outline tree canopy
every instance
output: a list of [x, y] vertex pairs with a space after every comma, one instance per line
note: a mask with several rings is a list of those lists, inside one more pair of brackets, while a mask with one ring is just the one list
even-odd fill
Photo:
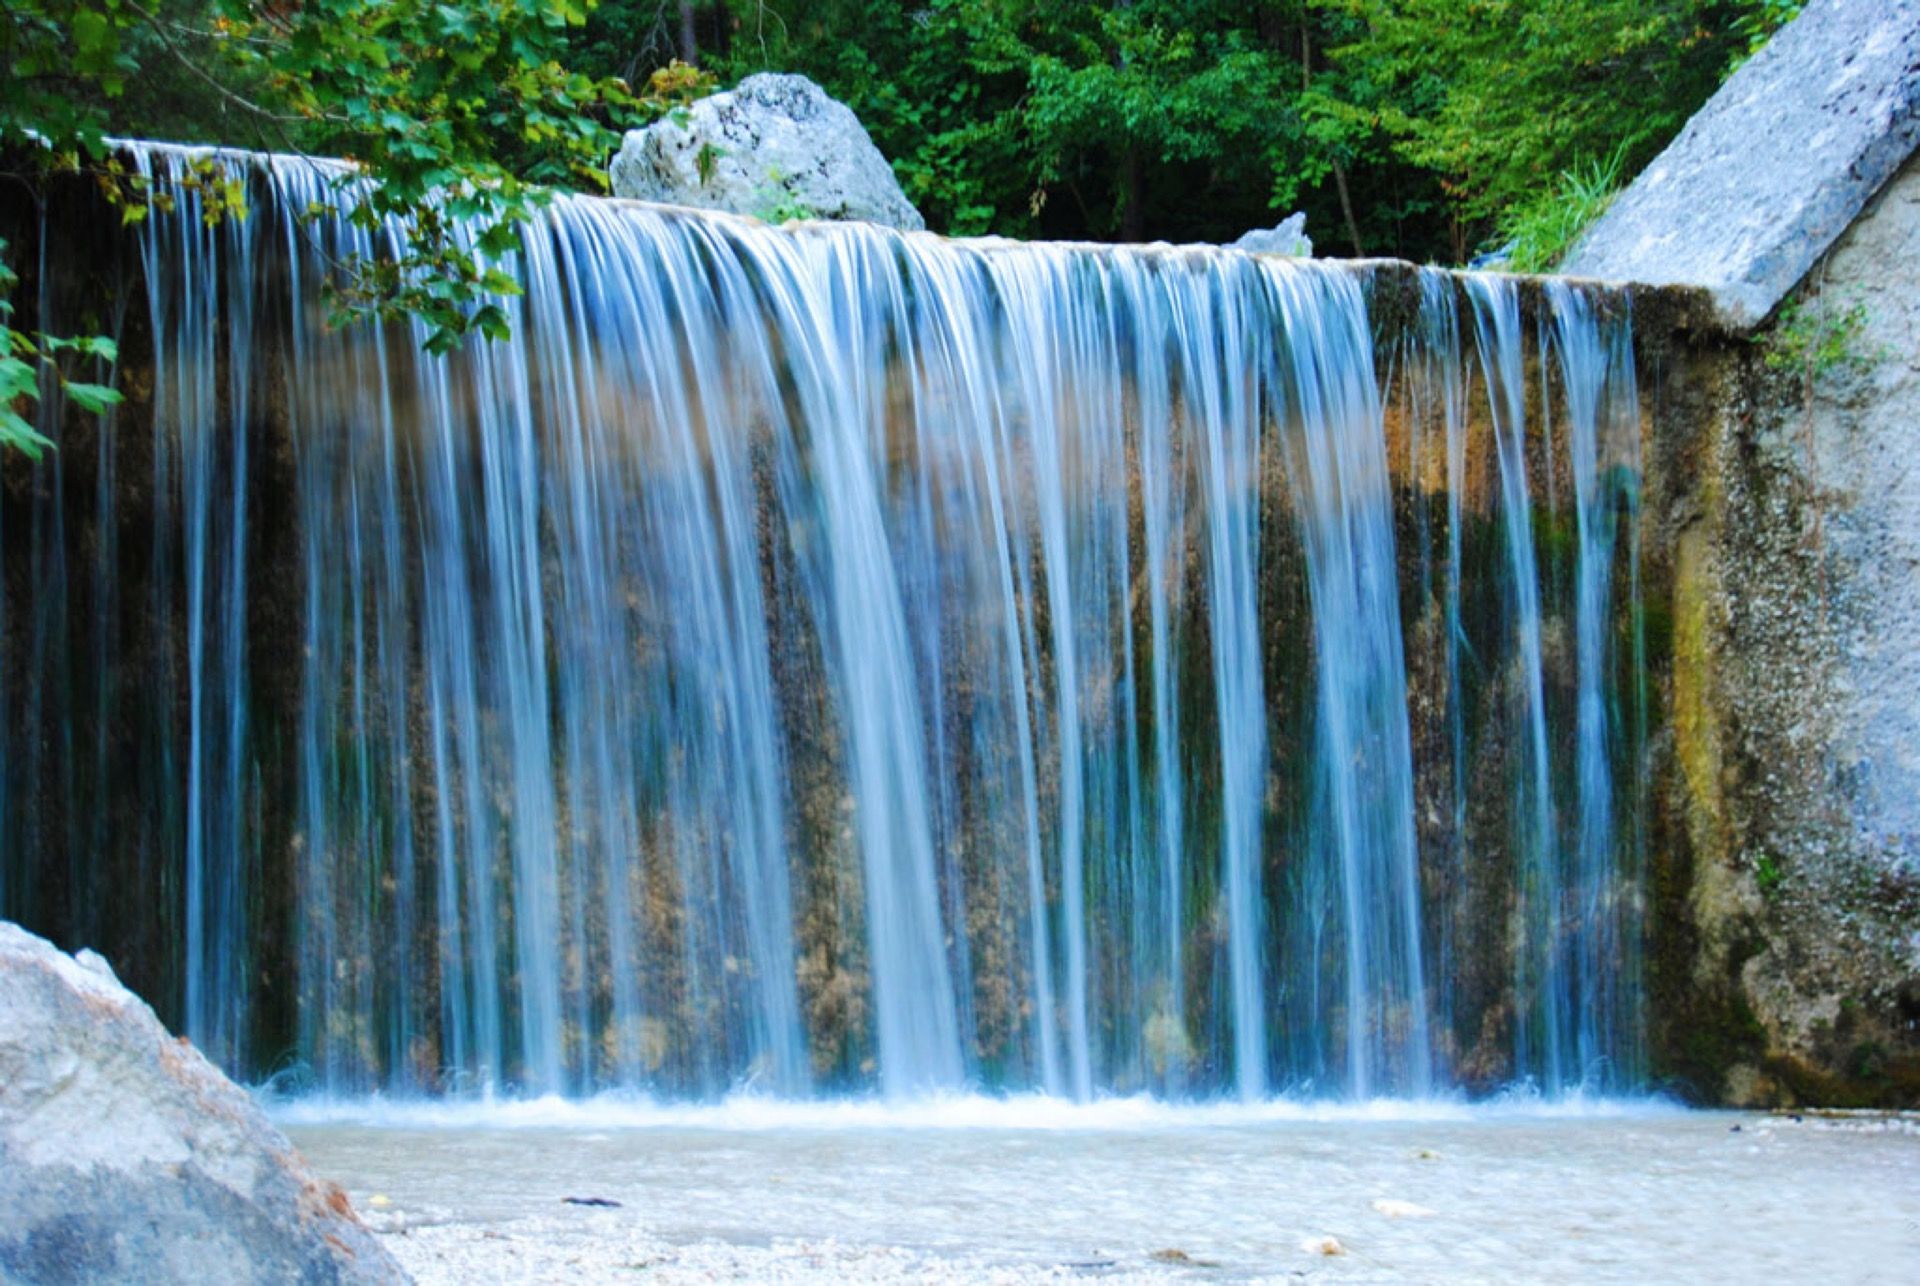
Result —
[[[658, 42], [654, 56], [697, 54], [727, 81], [758, 69], [803, 70], [860, 113], [933, 228], [958, 233], [1167, 240], [1224, 240], [1303, 207], [1317, 241], [1334, 251], [1452, 262], [1512, 234], [1515, 222], [1593, 165], [1628, 176], [1660, 149], [1754, 44], [1798, 9], [1790, 0], [1108, 0], [930, 0], [918, 6], [875, 0], [774, 0], [760, 5], [684, 4], [709, 50]], [[608, 0], [589, 22], [582, 54], [590, 71], [609, 30], [666, 32], [660, 0]]]
[[[1545, 267], [1619, 179], [1653, 156], [1747, 50], [1798, 9], [1794, 0], [931, 0], [603, 0], [9, 0], [0, 7], [0, 151], [15, 182], [37, 183], [52, 169], [91, 170], [134, 219], [154, 200], [114, 157], [113, 134], [343, 156], [361, 168], [342, 206], [364, 225], [399, 215], [415, 229], [403, 260], [350, 264], [335, 290], [341, 316], [420, 316], [436, 349], [506, 328], [499, 297], [517, 288], [492, 262], [556, 186], [598, 190], [618, 132], [758, 69], [804, 71], [855, 109], [936, 231], [1102, 239], [1226, 240], [1301, 207], [1318, 242], [1337, 251], [1456, 262], [1480, 246], [1518, 235], [1528, 267]], [[18, 410], [62, 357], [107, 355], [98, 341], [63, 341], [13, 328], [0, 284], [0, 445], [39, 446]], [[244, 191], [211, 168], [201, 177], [215, 212], [244, 203]], [[76, 384], [82, 403], [110, 396]]]
[[[14, 181], [35, 185], [53, 171], [89, 171], [133, 221], [166, 196], [153, 191], [118, 158], [111, 136], [165, 137], [348, 159], [358, 167], [352, 182], [341, 182], [339, 208], [364, 227], [398, 216], [412, 228], [402, 257], [347, 263], [332, 288], [341, 318], [415, 316], [427, 323], [428, 348], [445, 351], [471, 332], [504, 335], [508, 323], [499, 299], [519, 288], [495, 263], [514, 244], [515, 230], [558, 187], [601, 188], [616, 125], [644, 120], [710, 83], [678, 67], [661, 67], [639, 94], [617, 77], [575, 71], [575, 48], [592, 0], [147, 0], [10, 0], [0, 7], [0, 67], [10, 86], [0, 105], [0, 148]], [[67, 379], [61, 356], [111, 357], [111, 345], [100, 339], [64, 340], [13, 327], [8, 274], [0, 279], [0, 444], [36, 452], [46, 444], [20, 412], [50, 372], [80, 404], [104, 405], [113, 393]], [[245, 187], [211, 160], [193, 173], [212, 218], [244, 210]]]

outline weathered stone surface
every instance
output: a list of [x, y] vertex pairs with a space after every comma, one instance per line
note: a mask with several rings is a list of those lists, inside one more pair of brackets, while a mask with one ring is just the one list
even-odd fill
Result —
[[1713, 291], [1722, 325], [1745, 330], [1764, 320], [1920, 143], [1920, 0], [1815, 0], [1734, 75], [1582, 238], [1564, 267], [1570, 275], [1620, 281], [1698, 284]]
[[[1690, 859], [1684, 896], [1658, 899], [1648, 927], [1655, 940], [1679, 944], [1675, 958], [1656, 959], [1655, 992], [1666, 1012], [1655, 1042], [1681, 1052], [1690, 1091], [1733, 1105], [1911, 1106], [1920, 1102], [1920, 700], [1920, 492], [1913, 469], [1915, 423], [1920, 421], [1920, 156], [1892, 179], [1807, 277], [1792, 327], [1697, 350], [1661, 375], [1663, 435], [1650, 441], [1655, 478], [1648, 512], [1666, 515], [1647, 543], [1655, 559], [1672, 552], [1672, 785], [1682, 797]], [[1821, 334], [1839, 340], [1840, 360], [1804, 362], [1795, 355]], [[1676, 431], [1693, 420], [1675, 401], [1703, 408], [1697, 437]]]
[[1270, 229], [1258, 229], [1247, 232], [1230, 244], [1230, 248], [1256, 253], [1271, 253], [1299, 257], [1313, 257], [1313, 244], [1305, 230], [1305, 212], [1295, 212]]
[[[1754, 1009], [1781, 1056], [1861, 1082], [1904, 1082], [1906, 1102], [1920, 1090], [1920, 749], [1920, 485], [1912, 470], [1920, 401], [1920, 157], [1890, 181], [1817, 269], [1800, 304], [1800, 334], [1837, 333], [1833, 318], [1854, 318], [1843, 361], [1769, 371], [1745, 445], [1749, 472], [1731, 498], [1747, 546], [1736, 554], [1729, 606], [1727, 720], [1744, 734], [1736, 759], [1746, 790], [1738, 859], [1756, 880], [1765, 945], [1741, 971]], [[1835, 1096], [1804, 1084], [1795, 1095], [1803, 1100]]]
[[0, 921], [0, 1280], [28, 1283], [148, 1282], [311, 1283], [406, 1281], [406, 1275], [352, 1211], [342, 1190], [314, 1175], [243, 1090], [229, 1081], [188, 1042], [170, 1037], [147, 1005], [119, 984], [107, 962], [88, 950], [72, 957], [15, 925]]
[[907, 230], [924, 230], [924, 219], [905, 196], [886, 161], [852, 111], [805, 76], [762, 72], [744, 79], [734, 90], [703, 99], [688, 109], [684, 125], [670, 118], [628, 133], [609, 170], [615, 196], [736, 212], [763, 218], [807, 217], [869, 221]]

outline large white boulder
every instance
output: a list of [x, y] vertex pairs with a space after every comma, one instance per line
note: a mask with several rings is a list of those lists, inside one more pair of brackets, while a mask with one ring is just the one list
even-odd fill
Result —
[[0, 920], [0, 1281], [30, 1283], [155, 1282], [282, 1283], [405, 1282], [406, 1274], [353, 1212], [341, 1189], [316, 1177], [250, 1098], [184, 1040], [171, 1037], [147, 1005], [119, 983], [105, 960], [86, 950], [73, 957], [16, 925]]
[[609, 170], [615, 196], [735, 212], [777, 221], [798, 217], [868, 221], [906, 230], [923, 230], [924, 220], [905, 195], [888, 164], [852, 111], [808, 78], [797, 74], [760, 73], [746, 78], [735, 89], [699, 100], [684, 112], [628, 133]]
[[1272, 228], [1251, 230], [1229, 244], [1230, 248], [1249, 252], [1311, 258], [1313, 254], [1313, 244], [1305, 229], [1305, 212], [1295, 212]]

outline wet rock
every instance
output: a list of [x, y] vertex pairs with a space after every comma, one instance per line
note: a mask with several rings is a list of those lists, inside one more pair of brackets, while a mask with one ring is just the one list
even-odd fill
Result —
[[316, 1177], [250, 1098], [184, 1040], [171, 1037], [146, 1004], [120, 984], [104, 960], [88, 950], [72, 957], [15, 925], [0, 921], [0, 1280], [29, 1283], [154, 1282], [284, 1283], [404, 1282], [407, 1276], [356, 1216], [341, 1189]]
[[734, 212], [777, 221], [793, 217], [868, 221], [906, 230], [924, 230], [924, 220], [906, 197], [889, 166], [853, 112], [805, 76], [762, 72], [744, 79], [734, 90], [697, 101], [677, 120], [671, 117], [628, 133], [609, 170], [615, 196]]
[[1272, 228], [1248, 231], [1228, 247], [1253, 253], [1266, 253], [1300, 257], [1313, 257], [1313, 243], [1306, 233], [1304, 212], [1296, 212]]

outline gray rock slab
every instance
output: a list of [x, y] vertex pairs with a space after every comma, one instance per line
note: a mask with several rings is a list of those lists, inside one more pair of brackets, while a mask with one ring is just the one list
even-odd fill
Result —
[[1761, 324], [1920, 143], [1920, 0], [1810, 0], [1803, 12], [1735, 73], [1581, 239], [1562, 268], [1567, 274], [1613, 281], [1699, 285], [1711, 290], [1720, 324], [1741, 331]]
[[805, 76], [762, 72], [744, 79], [735, 89], [699, 100], [681, 114], [628, 133], [609, 170], [615, 196], [732, 212], [768, 219], [795, 217], [868, 221], [906, 230], [924, 230], [924, 219], [906, 197], [890, 167], [853, 112]]
[[316, 1176], [250, 1098], [184, 1040], [171, 1037], [148, 1006], [119, 983], [105, 961], [90, 951], [71, 956], [14, 924], [0, 921], [0, 1281], [26, 1283], [383, 1283], [407, 1281], [405, 1272], [354, 1214], [342, 1190]]

